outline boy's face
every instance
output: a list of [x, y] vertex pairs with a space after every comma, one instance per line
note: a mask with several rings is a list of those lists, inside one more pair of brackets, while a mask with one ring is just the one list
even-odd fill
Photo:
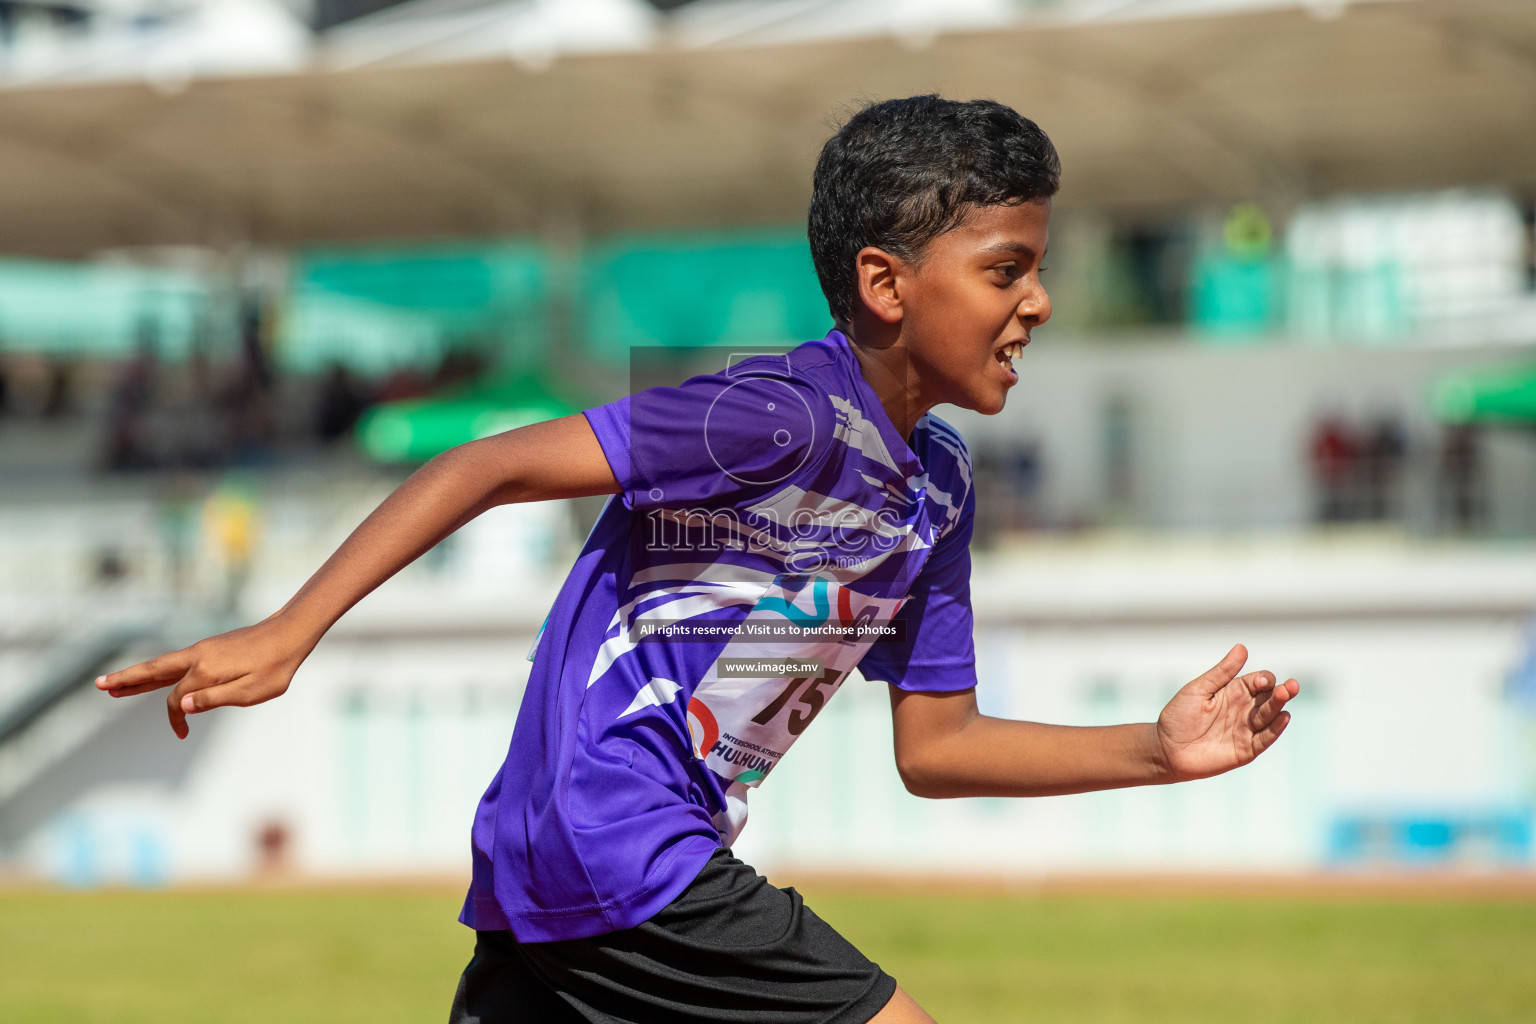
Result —
[[1032, 329], [1049, 319], [1052, 305], [1039, 277], [1048, 238], [1049, 199], [1010, 206], [988, 206], [975, 208], [960, 225], [930, 241], [917, 265], [907, 267], [901, 283], [901, 334], [918, 387], [926, 402], [948, 403], [989, 415], [1002, 411], [1008, 391], [1019, 378], [1011, 362], [1029, 342]]

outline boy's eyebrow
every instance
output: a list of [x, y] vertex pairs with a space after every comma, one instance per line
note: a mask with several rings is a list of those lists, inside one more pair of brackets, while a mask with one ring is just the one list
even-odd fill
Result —
[[1016, 255], [1022, 257], [1026, 262], [1033, 259], [1036, 254], [1032, 247], [1022, 242], [1016, 241], [1004, 241], [983, 247], [979, 252], [983, 255]]

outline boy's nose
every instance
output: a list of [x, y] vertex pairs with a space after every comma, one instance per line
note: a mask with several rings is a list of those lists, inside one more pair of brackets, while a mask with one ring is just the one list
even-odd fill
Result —
[[1023, 299], [1017, 308], [1017, 314], [1020, 320], [1036, 326], [1044, 323], [1050, 318], [1052, 310], [1048, 294], [1044, 288], [1038, 288], [1031, 294]]

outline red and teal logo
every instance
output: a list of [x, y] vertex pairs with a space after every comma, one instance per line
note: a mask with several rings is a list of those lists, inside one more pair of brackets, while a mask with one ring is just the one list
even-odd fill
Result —
[[702, 701], [696, 697], [690, 697], [687, 714], [690, 736], [693, 743], [695, 756], [702, 760], [718, 741], [720, 729], [714, 715]]

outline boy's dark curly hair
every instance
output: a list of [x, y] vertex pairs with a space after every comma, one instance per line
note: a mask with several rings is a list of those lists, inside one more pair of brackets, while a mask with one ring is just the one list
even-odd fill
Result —
[[854, 114], [824, 145], [816, 166], [807, 232], [816, 272], [836, 324], [845, 330], [851, 321], [858, 291], [854, 257], [865, 246], [874, 246], [916, 263], [931, 239], [958, 226], [971, 208], [986, 205], [1012, 205], [1052, 197], [1059, 187], [1060, 161], [1052, 142], [1036, 124], [1005, 105], [990, 100], [950, 101], [933, 94], [873, 103]]

